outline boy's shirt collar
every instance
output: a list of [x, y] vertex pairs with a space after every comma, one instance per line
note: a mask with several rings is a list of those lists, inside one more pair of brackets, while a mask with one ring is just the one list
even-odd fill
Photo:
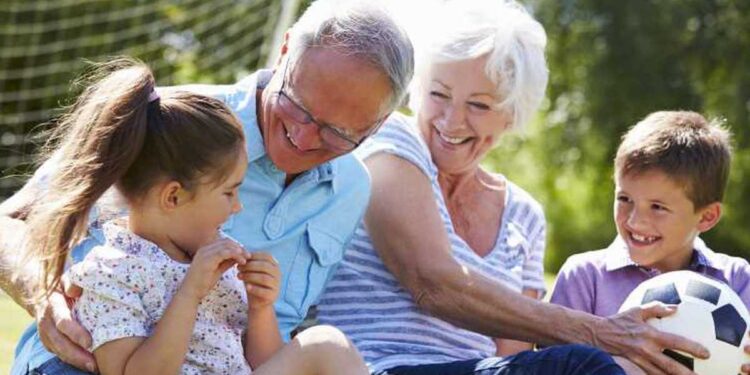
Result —
[[[644, 268], [637, 264], [630, 258], [626, 243], [618, 235], [613, 242], [607, 247], [606, 266], [606, 271], [613, 271], [628, 267], [633, 267]], [[701, 238], [696, 237], [693, 244], [694, 249], [690, 264], [687, 269], [694, 271], [699, 271], [703, 268], [716, 268], [715, 254], [705, 243]]]

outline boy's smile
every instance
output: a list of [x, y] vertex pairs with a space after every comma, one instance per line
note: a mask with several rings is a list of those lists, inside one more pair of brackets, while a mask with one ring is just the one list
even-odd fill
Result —
[[614, 210], [615, 221], [618, 233], [627, 245], [631, 259], [637, 264], [665, 272], [684, 268], [689, 264], [693, 251], [693, 241], [697, 235], [713, 226], [717, 220], [706, 220], [706, 213], [716, 208], [719, 203], [713, 203], [704, 208], [696, 210], [692, 202], [688, 197], [684, 188], [668, 175], [658, 170], [652, 170], [641, 173], [632, 173], [625, 175], [618, 173], [615, 179], [616, 184]]

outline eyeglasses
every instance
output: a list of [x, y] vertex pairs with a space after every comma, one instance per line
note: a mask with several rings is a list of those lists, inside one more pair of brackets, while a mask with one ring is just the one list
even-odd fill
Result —
[[376, 122], [368, 132], [358, 140], [354, 140], [343, 131], [331, 125], [326, 124], [314, 118], [305, 108], [290, 97], [284, 89], [286, 84], [289, 59], [287, 59], [284, 69], [281, 87], [277, 93], [277, 104], [284, 114], [290, 118], [295, 122], [302, 125], [315, 124], [318, 128], [319, 135], [325, 148], [335, 152], [348, 152], [353, 150], [361, 144], [365, 139], [376, 131], [385, 120], [386, 116]]

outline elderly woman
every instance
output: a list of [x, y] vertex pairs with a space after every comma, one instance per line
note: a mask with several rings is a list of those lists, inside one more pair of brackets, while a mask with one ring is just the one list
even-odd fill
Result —
[[690, 373], [661, 354], [661, 348], [678, 346], [694, 353], [697, 347], [656, 333], [642, 322], [645, 318], [669, 313], [662, 307], [634, 311], [604, 319], [541, 303], [537, 299], [543, 294], [542, 265], [546, 227], [541, 207], [529, 194], [500, 174], [485, 171], [479, 164], [507, 130], [522, 127], [542, 102], [548, 75], [543, 51], [547, 39], [542, 26], [515, 3], [497, 0], [462, 0], [448, 3], [429, 34], [429, 48], [415, 39], [415, 49], [422, 54], [412, 95], [416, 119], [394, 113], [381, 130], [357, 151], [371, 173], [373, 194], [363, 222], [357, 229], [343, 261], [329, 283], [319, 305], [319, 321], [338, 326], [353, 340], [375, 374], [613, 374], [624, 373], [605, 352], [582, 345], [554, 346], [540, 352], [526, 351], [505, 358], [498, 356], [521, 350], [524, 344], [492, 339], [496, 337], [510, 337], [549, 345], [569, 342], [592, 343], [612, 352], [624, 354], [657, 373]]
[[[466, 373], [466, 366], [496, 372], [514, 362], [499, 359], [477, 365], [478, 360], [531, 348], [530, 344], [500, 340], [451, 325], [449, 316], [437, 317], [421, 308], [434, 291], [421, 290], [419, 264], [433, 263], [448, 255], [466, 269], [532, 298], [540, 298], [545, 291], [542, 263], [545, 244], [545, 222], [542, 208], [529, 194], [502, 175], [485, 170], [480, 163], [507, 130], [521, 127], [537, 108], [543, 97], [548, 76], [543, 51], [546, 37], [542, 27], [517, 5], [494, 0], [475, 4], [461, 3], [446, 10], [452, 21], [441, 24], [431, 36], [431, 46], [427, 50], [412, 95], [416, 119], [394, 114], [373, 141], [365, 144], [358, 153], [365, 161], [374, 179], [374, 197], [363, 227], [359, 228], [344, 261], [332, 280], [320, 306], [320, 321], [337, 325], [353, 339], [376, 373], [460, 373]], [[389, 221], [392, 201], [379, 199], [378, 189], [385, 188], [381, 174], [400, 184], [388, 188], [413, 195], [403, 202], [411, 208], [401, 220], [408, 220], [430, 232], [438, 245], [430, 248], [415, 243], [408, 233]], [[610, 374], [620, 371], [606, 356], [587, 348], [565, 348], [565, 355], [593, 355], [594, 363]], [[526, 353], [518, 359], [527, 362], [534, 353]], [[402, 263], [401, 257], [413, 257], [412, 262]], [[546, 366], [541, 372], [550, 375], [553, 371]], [[455, 364], [449, 362], [477, 360]], [[472, 293], [468, 284], [465, 293]]]

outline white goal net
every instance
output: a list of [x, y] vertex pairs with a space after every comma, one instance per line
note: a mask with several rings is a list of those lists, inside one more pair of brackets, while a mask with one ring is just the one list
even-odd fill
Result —
[[275, 47], [276, 33], [283, 32], [297, 6], [297, 1], [281, 0], [3, 0], [0, 6], [0, 202], [18, 188], [25, 178], [32, 155], [40, 141], [32, 136], [42, 129], [39, 125], [53, 119], [62, 104], [67, 104], [78, 93], [71, 90], [71, 82], [85, 70], [89, 61], [103, 61], [109, 57], [126, 55], [138, 58], [151, 65], [160, 86], [191, 82], [212, 83], [227, 83], [264, 65]]

